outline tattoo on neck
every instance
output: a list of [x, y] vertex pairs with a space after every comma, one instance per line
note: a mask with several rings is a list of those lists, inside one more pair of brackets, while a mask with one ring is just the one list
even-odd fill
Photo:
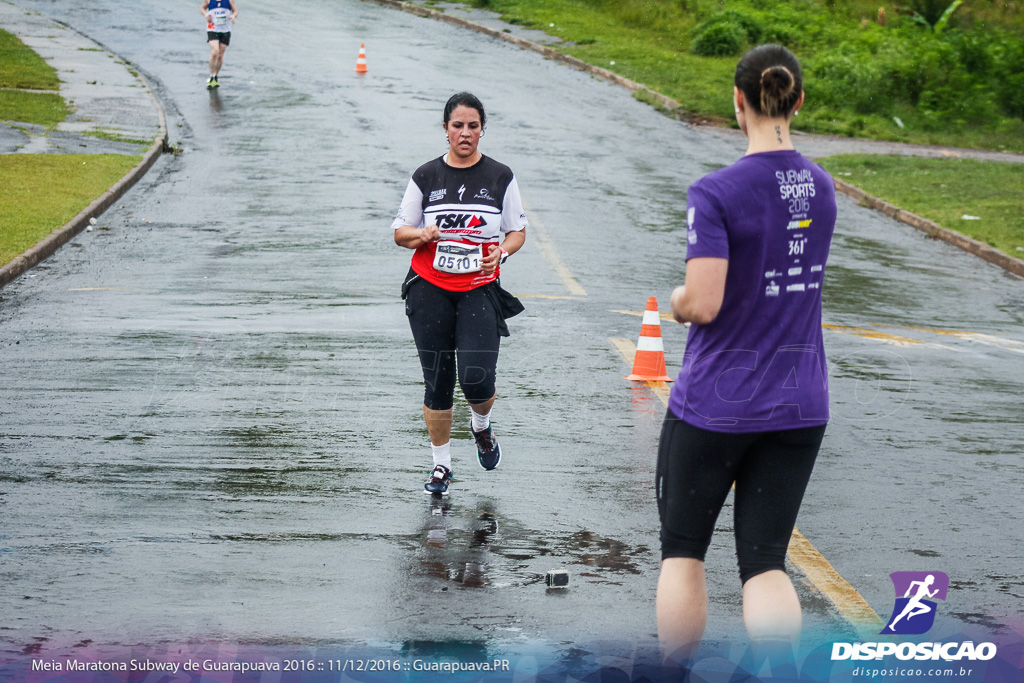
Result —
[[781, 127], [777, 125], [775, 128], [775, 130], [777, 137], [778, 143], [782, 143], [783, 141], [781, 135]]

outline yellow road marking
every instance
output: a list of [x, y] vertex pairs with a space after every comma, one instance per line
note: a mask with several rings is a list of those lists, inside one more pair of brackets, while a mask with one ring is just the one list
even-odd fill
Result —
[[977, 333], [959, 330], [947, 330], [919, 327], [912, 327], [911, 329], [947, 336], [964, 339], [970, 341], [1018, 353], [1024, 353], [1024, 342], [981, 333]]
[[[621, 338], [610, 338], [609, 341], [618, 351], [629, 367], [633, 366], [636, 350], [635, 344], [629, 340]], [[661, 381], [645, 381], [644, 383], [655, 393], [665, 406], [667, 407], [670, 390], [668, 383]]]
[[[788, 550], [789, 559], [797, 566], [816, 590], [834, 604], [841, 617], [851, 624], [861, 633], [865, 634], [879, 631], [884, 625], [882, 621], [856, 589], [851, 586], [814, 547], [806, 537], [794, 528]], [[636, 348], [631, 341], [620, 338], [610, 338], [609, 341], [627, 363], [632, 366]], [[646, 383], [667, 408], [669, 396], [669, 388], [665, 382], [651, 382]]]
[[533, 235], [542, 255], [557, 274], [562, 283], [571, 294], [579, 296], [587, 296], [586, 291], [572, 275], [548, 237], [546, 229], [541, 221], [532, 211], [525, 207], [524, 202], [524, 209], [527, 213], [529, 222], [528, 232]]
[[788, 549], [788, 557], [803, 573], [815, 588], [835, 605], [841, 616], [863, 634], [878, 633], [885, 624], [867, 602], [832, 566], [798, 529], [794, 527]]
[[[831, 331], [849, 334], [902, 347], [919, 346], [949, 350], [958, 351], [955, 347], [910, 338], [860, 327], [823, 323], [822, 327]], [[911, 326], [907, 329], [929, 332], [962, 338], [1020, 353], [1024, 353], [1024, 343], [982, 334], [959, 331], [930, 329]], [[618, 310], [614, 309], [609, 312], [637, 316], [643, 316], [645, 311]], [[675, 322], [671, 312], [659, 312], [660, 319], [669, 322]], [[690, 326], [689, 322], [685, 324], [686, 328]]]
[[837, 332], [850, 334], [864, 338], [883, 342], [902, 347], [906, 347], [917, 345], [935, 348], [940, 348], [948, 350], [957, 350], [952, 347], [877, 331], [865, 328], [850, 326], [829, 324], [823, 323], [822, 328]]
[[[610, 312], [643, 317], [645, 311], [614, 310], [610, 310]], [[669, 322], [675, 322], [675, 321], [671, 313], [665, 312], [659, 312], [660, 319]]]

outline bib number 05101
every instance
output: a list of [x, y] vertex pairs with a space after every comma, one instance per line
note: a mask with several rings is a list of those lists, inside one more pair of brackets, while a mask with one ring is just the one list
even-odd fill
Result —
[[482, 264], [482, 245], [472, 245], [451, 241], [441, 241], [437, 243], [435, 256], [433, 264], [434, 268], [443, 272], [458, 274], [477, 272], [481, 270]]

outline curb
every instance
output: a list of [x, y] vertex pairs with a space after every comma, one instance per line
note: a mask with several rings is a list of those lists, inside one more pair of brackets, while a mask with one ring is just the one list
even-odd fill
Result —
[[871, 195], [859, 188], [844, 181], [834, 178], [836, 190], [856, 200], [860, 206], [873, 209], [911, 226], [927, 234], [931, 237], [944, 241], [1000, 267], [1017, 276], [1024, 277], [1024, 261], [1010, 256], [984, 243], [941, 226], [933, 221], [923, 218]]
[[[0, 268], [0, 290], [8, 284], [30, 269], [50, 256], [79, 233], [86, 228], [90, 219], [100, 215], [129, 190], [152, 166], [167, 146], [168, 136], [165, 112], [149, 83], [141, 74], [138, 68], [132, 65], [137, 79], [141, 81], [150, 97], [158, 114], [160, 130], [158, 136], [138, 164], [105, 192], [64, 225], [54, 230], [47, 236]], [[126, 65], [131, 64], [123, 59]]]
[[[483, 26], [468, 20], [399, 0], [370, 0], [378, 4], [387, 6], [422, 17], [430, 18], [472, 30], [539, 53], [547, 57], [622, 86], [633, 92], [640, 92], [653, 101], [654, 107], [665, 109], [678, 118], [694, 123], [710, 122], [711, 117], [700, 117], [686, 113], [678, 102], [641, 84], [604, 69], [517, 36]], [[880, 211], [926, 233], [930, 236], [947, 242], [1019, 276], [1024, 277], [1024, 261], [1010, 256], [985, 244], [885, 202], [844, 181], [834, 179], [837, 190], [855, 199], [863, 206]]]

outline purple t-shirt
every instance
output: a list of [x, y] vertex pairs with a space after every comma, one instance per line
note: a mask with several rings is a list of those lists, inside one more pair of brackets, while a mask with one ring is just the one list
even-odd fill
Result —
[[794, 150], [752, 154], [695, 182], [688, 190], [687, 259], [706, 257], [725, 258], [729, 261], [722, 309], [709, 325], [691, 325], [680, 374], [671, 392], [669, 408], [676, 416], [697, 427], [720, 432], [762, 432], [824, 425], [829, 419], [828, 385], [821, 326], [821, 289], [836, 217], [834, 182], [827, 172]]

